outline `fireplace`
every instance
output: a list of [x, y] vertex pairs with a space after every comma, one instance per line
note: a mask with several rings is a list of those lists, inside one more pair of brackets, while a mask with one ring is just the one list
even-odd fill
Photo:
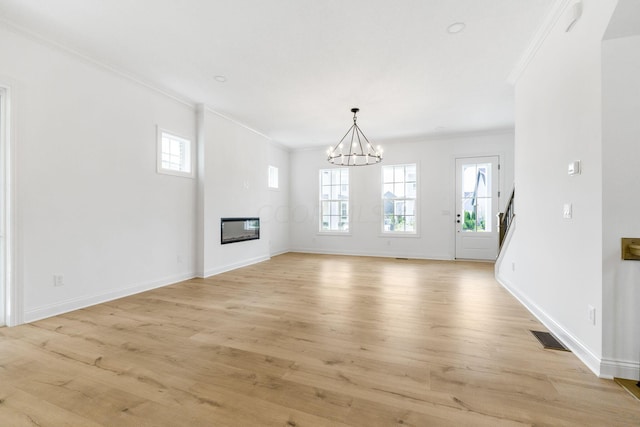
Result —
[[233, 243], [250, 240], [255, 240], [260, 238], [260, 219], [257, 217], [239, 217], [237, 218], [221, 218], [221, 244]]

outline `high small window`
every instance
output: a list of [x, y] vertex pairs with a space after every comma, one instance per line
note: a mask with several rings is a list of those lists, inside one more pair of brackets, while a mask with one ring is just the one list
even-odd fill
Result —
[[170, 174], [179, 176], [192, 177], [194, 176], [192, 165], [192, 152], [191, 141], [162, 129], [158, 129], [158, 162], [157, 169], [158, 173]]
[[273, 166], [268, 166], [268, 187], [273, 189], [277, 189], [279, 186], [278, 168]]
[[383, 178], [382, 180], [383, 218], [383, 232], [388, 233], [394, 233], [415, 234], [417, 229], [416, 218], [417, 192], [416, 165], [414, 164], [405, 165], [385, 166], [382, 169]]
[[320, 169], [320, 226], [319, 228], [321, 232], [349, 232], [349, 170], [346, 168]]

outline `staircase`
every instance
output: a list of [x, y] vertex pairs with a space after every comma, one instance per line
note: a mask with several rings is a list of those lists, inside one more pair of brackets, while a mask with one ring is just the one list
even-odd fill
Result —
[[499, 230], [499, 246], [498, 253], [500, 253], [507, 235], [510, 227], [515, 217], [514, 203], [515, 197], [515, 187], [511, 194], [507, 204], [504, 212], [498, 214]]

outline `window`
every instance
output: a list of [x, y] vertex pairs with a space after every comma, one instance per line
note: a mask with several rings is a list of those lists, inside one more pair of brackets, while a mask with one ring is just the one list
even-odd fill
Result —
[[158, 159], [157, 172], [161, 173], [189, 177], [193, 177], [192, 158], [191, 141], [162, 129], [158, 129]]
[[349, 232], [349, 170], [346, 168], [320, 169], [320, 232]]
[[273, 189], [277, 189], [279, 187], [278, 174], [278, 168], [273, 166], [268, 166], [268, 187]]
[[382, 178], [383, 220], [383, 232], [392, 233], [399, 233], [416, 234], [416, 222], [417, 183], [416, 174], [416, 164], [405, 165], [385, 166], [382, 169], [383, 180]]

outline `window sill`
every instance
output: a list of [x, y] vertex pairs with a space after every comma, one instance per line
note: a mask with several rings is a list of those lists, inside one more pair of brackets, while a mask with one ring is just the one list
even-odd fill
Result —
[[396, 232], [398, 233], [390, 232], [383, 232], [378, 236], [381, 238], [421, 238], [420, 234], [416, 233], [404, 233]]
[[157, 173], [161, 175], [167, 175], [180, 177], [192, 179], [195, 179], [195, 175], [194, 172], [183, 172], [166, 169], [159, 169], [158, 168]]
[[317, 232], [316, 235], [319, 236], [346, 236], [350, 237], [352, 235], [351, 232], [343, 232], [329, 231], [327, 232]]

